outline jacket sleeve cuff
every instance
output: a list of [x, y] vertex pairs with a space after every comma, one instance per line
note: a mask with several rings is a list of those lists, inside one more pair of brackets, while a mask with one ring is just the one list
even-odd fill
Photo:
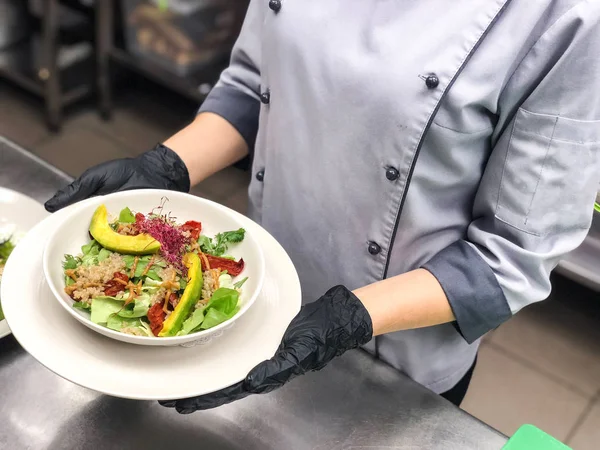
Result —
[[216, 87], [212, 90], [199, 109], [198, 113], [209, 112], [216, 114], [222, 117], [226, 120], [239, 132], [246, 142], [252, 154], [255, 143], [258, 130], [260, 107], [260, 102], [256, 99], [232, 87], [225, 85], [221, 85]]
[[489, 331], [495, 328], [512, 316], [509, 305], [493, 271], [475, 249], [464, 240], [458, 240], [437, 254], [427, 263], [423, 267], [435, 276], [442, 287], [448, 299], [456, 319], [456, 326], [458, 331], [469, 344], [474, 342]]

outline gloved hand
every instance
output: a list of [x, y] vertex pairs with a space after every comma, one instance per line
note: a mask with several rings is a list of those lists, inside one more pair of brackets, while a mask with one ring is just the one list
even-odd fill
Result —
[[173, 151], [160, 143], [153, 149], [135, 158], [120, 159], [106, 162], [88, 169], [77, 179], [69, 185], [59, 191], [49, 200], [45, 204], [45, 208], [50, 212], [54, 212], [73, 203], [86, 199], [92, 196], [108, 194], [119, 191], [148, 188], [174, 190], [184, 192], [188, 192], [190, 188], [189, 174], [183, 160]]
[[279, 348], [274, 357], [257, 365], [241, 382], [217, 392], [198, 397], [174, 401], [159, 402], [162, 406], [173, 407], [181, 414], [188, 414], [198, 410], [214, 408], [243, 398], [251, 394], [268, 393], [282, 386], [292, 379], [309, 371], [316, 371], [322, 369], [334, 358], [371, 340], [373, 332], [371, 318], [362, 303], [353, 293], [343, 286], [338, 286], [331, 289], [316, 302], [303, 306], [300, 312], [293, 320], [286, 331]]

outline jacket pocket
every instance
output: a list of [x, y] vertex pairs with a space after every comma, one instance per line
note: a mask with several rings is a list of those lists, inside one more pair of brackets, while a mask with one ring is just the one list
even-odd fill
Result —
[[521, 108], [515, 116], [501, 177], [496, 214], [496, 218], [522, 231], [538, 236], [589, 227], [592, 215], [593, 198], [600, 175], [599, 161], [600, 139], [600, 121], [581, 121], [558, 116], [533, 113]]

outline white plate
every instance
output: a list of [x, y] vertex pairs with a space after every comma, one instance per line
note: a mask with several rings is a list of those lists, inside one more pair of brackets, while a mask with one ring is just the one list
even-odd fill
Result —
[[195, 220], [202, 223], [202, 233], [208, 236], [213, 236], [222, 231], [240, 229], [246, 223], [239, 220], [240, 215], [230, 209], [211, 201], [183, 193], [158, 190], [134, 190], [103, 196], [78, 207], [63, 220], [49, 237], [45, 247], [43, 258], [43, 269], [49, 286], [59, 304], [75, 319], [91, 329], [108, 337], [133, 344], [155, 346], [164, 346], [206, 344], [214, 337], [230, 332], [231, 328], [253, 305], [264, 283], [265, 263], [262, 249], [254, 234], [247, 231], [245, 238], [242, 242], [231, 247], [229, 253], [237, 260], [243, 258], [245, 262], [244, 270], [235, 281], [249, 277], [243, 287], [239, 301], [240, 309], [232, 318], [210, 329], [184, 336], [158, 338], [143, 336], [134, 336], [118, 332], [92, 322], [88, 312], [76, 310], [72, 307], [73, 301], [64, 291], [64, 275], [62, 264], [65, 254], [75, 255], [80, 254], [82, 246], [90, 242], [89, 225], [94, 212], [99, 205], [104, 204], [111, 215], [116, 216], [123, 208], [128, 207], [138, 212], [148, 213], [161, 204], [161, 199], [167, 198], [164, 207], [164, 212], [176, 217], [178, 222], [183, 223], [189, 220]]
[[47, 238], [57, 226], [74, 209], [70, 207], [52, 215], [30, 231], [13, 253], [5, 269], [7, 283], [2, 284], [1, 293], [5, 299], [5, 313], [15, 337], [30, 354], [46, 367], [67, 380], [99, 392], [118, 397], [143, 400], [165, 400], [182, 398], [210, 393], [240, 381], [259, 362], [272, 356], [276, 350], [287, 326], [300, 309], [301, 295], [299, 279], [293, 264], [281, 246], [263, 228], [236, 212], [246, 229], [257, 237], [264, 252], [266, 264], [265, 282], [262, 291], [252, 308], [239, 320], [231, 331], [205, 345], [190, 348], [178, 347], [152, 347], [132, 345], [104, 337], [75, 321], [57, 302], [45, 281], [42, 270], [42, 253]]
[[[42, 205], [31, 198], [20, 193], [4, 188], [0, 187], [0, 226], [4, 223], [10, 223], [16, 225], [16, 232], [27, 232], [49, 215]], [[10, 330], [6, 319], [0, 322], [0, 339], [10, 334]]]

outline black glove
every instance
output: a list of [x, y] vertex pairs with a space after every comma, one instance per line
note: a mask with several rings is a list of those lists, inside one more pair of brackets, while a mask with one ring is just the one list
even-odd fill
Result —
[[106, 162], [88, 169], [77, 179], [69, 185], [59, 191], [49, 200], [45, 204], [45, 208], [50, 212], [54, 212], [73, 203], [98, 195], [102, 195], [120, 191], [148, 188], [174, 190], [184, 192], [188, 192], [190, 188], [190, 181], [188, 171], [184, 163], [176, 153], [164, 145], [159, 144], [154, 149], [134, 158], [121, 159]]
[[325, 295], [315, 302], [302, 307], [301, 311], [293, 320], [286, 331], [279, 349], [274, 357], [257, 365], [243, 381], [217, 392], [194, 398], [172, 401], [158, 402], [163, 406], [176, 408], [177, 412], [187, 414], [199, 410], [214, 408], [243, 398], [251, 394], [267, 393], [282, 386], [292, 379], [309, 371], [316, 371], [322, 369], [334, 358], [371, 340], [373, 331], [371, 318], [362, 303], [353, 293], [343, 286], [337, 286], [328, 291]]

